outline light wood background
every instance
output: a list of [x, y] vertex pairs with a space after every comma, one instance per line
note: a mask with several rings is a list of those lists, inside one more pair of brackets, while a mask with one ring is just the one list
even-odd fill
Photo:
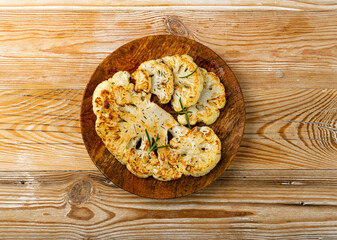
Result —
[[[0, 0], [0, 239], [11, 239], [219, 239], [337, 239], [337, 5], [337, 1], [274, 1], [270, 0], [210, 1], [139, 1], [8, 1]], [[98, 64], [113, 50], [131, 40], [150, 34], [175, 34], [199, 41], [218, 53], [234, 71], [242, 88], [246, 104], [247, 122], [242, 145], [230, 168], [222, 177], [205, 189], [187, 197], [170, 200], [153, 200], [135, 196], [116, 187], [101, 175], [90, 160], [82, 142], [79, 124], [79, 110], [84, 88]]]

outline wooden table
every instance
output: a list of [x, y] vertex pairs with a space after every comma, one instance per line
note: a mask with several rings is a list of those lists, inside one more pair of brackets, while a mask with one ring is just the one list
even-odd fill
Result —
[[[89, 0], [84, 3], [77, 1], [47, 1], [52, 5], [45, 5], [43, 1], [8, 1], [0, 0], [0, 192], [0, 239], [52, 239], [337, 239], [337, 2], [332, 0], [318, 1], [313, 0], [299, 1], [246, 0], [225, 2], [193, 0], [187, 4], [177, 0], [149, 1], [119, 1]], [[174, 34], [188, 37], [204, 44], [219, 54], [232, 68], [242, 88], [246, 104], [247, 120], [244, 138], [240, 149], [229, 170], [218, 180], [203, 190], [186, 197], [169, 200], [155, 200], [138, 197], [118, 188], [104, 178], [91, 161], [82, 142], [79, 123], [79, 111], [84, 88], [98, 64], [111, 52], [128, 41], [151, 34]]]

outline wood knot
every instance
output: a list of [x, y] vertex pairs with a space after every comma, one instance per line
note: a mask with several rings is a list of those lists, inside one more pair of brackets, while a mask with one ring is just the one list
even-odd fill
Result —
[[92, 185], [89, 181], [85, 180], [82, 180], [74, 185], [71, 189], [69, 194], [69, 198], [70, 202], [75, 203], [77, 204], [82, 203], [88, 200], [92, 192]]
[[166, 28], [170, 34], [175, 35], [186, 37], [189, 35], [189, 32], [185, 25], [183, 24], [181, 20], [180, 20], [175, 17], [172, 17], [170, 16], [166, 18], [164, 23]]
[[94, 217], [94, 212], [89, 209], [85, 207], [80, 208], [73, 206], [70, 211], [67, 215], [67, 217], [77, 220], [89, 220]]
[[284, 76], [284, 72], [282, 71], [276, 71], [275, 75], [277, 79], [278, 78], [283, 78]]

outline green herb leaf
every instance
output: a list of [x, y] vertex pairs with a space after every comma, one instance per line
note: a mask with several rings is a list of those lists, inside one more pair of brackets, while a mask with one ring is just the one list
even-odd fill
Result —
[[185, 110], [182, 103], [181, 98], [180, 96], [179, 100], [182, 111], [186, 111]]
[[150, 151], [149, 152], [153, 151], [155, 148], [156, 147], [159, 136], [157, 133], [157, 136], [151, 147]]
[[151, 140], [148, 133], [147, 129], [145, 129], [145, 131], [149, 144], [149, 148], [152, 144], [151, 143]]
[[157, 142], [159, 138], [159, 134], [157, 133], [156, 139], [153, 139], [153, 141], [151, 144], [151, 140], [147, 130], [146, 128], [145, 131], [147, 138], [149, 142], [149, 153], [154, 150], [161, 148], [167, 147], [171, 147], [171, 145], [169, 145], [161, 146], [157, 147]]
[[194, 71], [186, 76], [180, 77], [178, 78], [186, 78], [190, 76], [195, 73], [198, 68], [198, 66], [197, 66]]
[[161, 148], [164, 148], [171, 147], [171, 145], [167, 145], [163, 146], [160, 146], [155, 148], [154, 150]]
[[186, 111], [185, 116], [186, 120], [189, 128], [191, 129], [191, 127], [188, 116], [188, 115]]
[[[169, 113], [177, 113], [184, 114], [185, 112], [186, 111], [169, 111], [171, 112]], [[186, 112], [187, 113], [192, 113], [192, 111], [187, 111]]]
[[188, 111], [184, 108], [182, 103], [181, 98], [179, 98], [180, 106], [182, 110], [180, 111], [170, 111], [170, 113], [174, 113], [185, 114], [185, 117], [189, 128], [191, 129], [191, 127], [190, 122], [188, 117], [188, 113], [192, 113], [192, 111]]

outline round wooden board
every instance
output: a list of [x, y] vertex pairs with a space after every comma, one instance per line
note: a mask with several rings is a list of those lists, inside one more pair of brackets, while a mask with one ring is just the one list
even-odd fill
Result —
[[[215, 180], [224, 172], [231, 162], [235, 155], [240, 145], [244, 131], [245, 121], [245, 113], [244, 102], [240, 87], [233, 73], [223, 60], [215, 53], [205, 46], [193, 40], [172, 35], [155, 35], [137, 39], [122, 46], [109, 55], [97, 68], [90, 80], [86, 88], [83, 99], [81, 110], [81, 129], [84, 142], [88, 152], [92, 160], [100, 171], [111, 181], [125, 190], [144, 197], [162, 199], [179, 197], [187, 195], [199, 190], [205, 187]], [[127, 170], [126, 167], [116, 160], [112, 154], [108, 151], [95, 130], [95, 125], [96, 117], [93, 112], [92, 107], [92, 95], [97, 85], [103, 81], [111, 77], [118, 71], [127, 71], [131, 73], [136, 70], [141, 63], [148, 60], [155, 59], [174, 54], [188, 54], [193, 58], [197, 65], [217, 74], [225, 86], [227, 103], [221, 111], [220, 116], [216, 122], [210, 126], [218, 136], [222, 143], [221, 160], [213, 170], [207, 175], [200, 177], [184, 176], [179, 179], [167, 182], [159, 181], [151, 177], [145, 179], [137, 177]], [[171, 108], [166, 105], [165, 109]]]

